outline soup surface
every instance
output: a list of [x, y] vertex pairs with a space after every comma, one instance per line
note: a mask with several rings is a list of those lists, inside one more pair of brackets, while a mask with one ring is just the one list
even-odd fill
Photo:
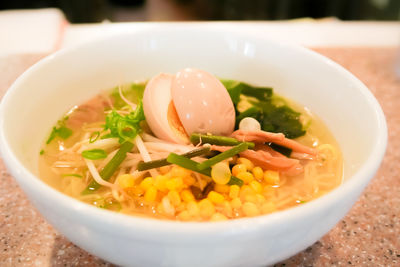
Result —
[[105, 91], [86, 102], [73, 108], [53, 127], [40, 152], [39, 169], [40, 175], [45, 182], [67, 195], [100, 208], [132, 215], [184, 221], [216, 221], [261, 215], [301, 205], [326, 193], [341, 184], [343, 163], [340, 150], [334, 138], [321, 120], [307, 109], [275, 94], [271, 88], [257, 87], [231, 80], [219, 80], [207, 72], [193, 69], [185, 69], [175, 74], [160, 74], [145, 82], [136, 82]]

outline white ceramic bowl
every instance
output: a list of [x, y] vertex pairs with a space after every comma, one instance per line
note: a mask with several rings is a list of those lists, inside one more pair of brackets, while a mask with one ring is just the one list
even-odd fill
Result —
[[[121, 35], [83, 45], [73, 49], [58, 52], [40, 61], [19, 77], [3, 98], [0, 109], [0, 146], [3, 158], [9, 170], [35, 206], [52, 225], [73, 242], [87, 251], [115, 264], [135, 266], [258, 266], [276, 263], [306, 248], [323, 236], [347, 213], [376, 171], [384, 155], [387, 139], [387, 130], [384, 116], [377, 101], [365, 86], [346, 70], [324, 57], [303, 48], [286, 46], [262, 39], [219, 31], [204, 31], [189, 27], [181, 29], [159, 29]], [[194, 67], [206, 70], [220, 77], [242, 80], [255, 84], [272, 86], [276, 91], [306, 106], [323, 119], [335, 136], [343, 152], [345, 164], [343, 185], [322, 197], [301, 206], [265, 216], [214, 223], [184, 223], [127, 216], [93, 207], [66, 196], [47, 185], [38, 178], [38, 166], [39, 148], [54, 123], [72, 106], [83, 102], [101, 90], [126, 82], [150, 77], [160, 72], [174, 72], [184, 67]]]

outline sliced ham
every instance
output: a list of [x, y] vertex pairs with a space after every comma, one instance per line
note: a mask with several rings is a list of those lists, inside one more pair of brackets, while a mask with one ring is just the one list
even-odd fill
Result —
[[231, 136], [238, 140], [243, 142], [245, 141], [259, 143], [274, 143], [291, 149], [295, 152], [304, 153], [309, 154], [314, 156], [317, 155], [317, 150], [314, 149], [301, 144], [291, 139], [286, 138], [282, 133], [272, 133], [264, 131], [250, 131], [238, 130], [233, 132]]
[[[256, 165], [260, 167], [265, 170], [272, 170], [286, 173], [286, 172], [290, 171], [289, 175], [293, 175], [290, 173], [295, 173], [294, 175], [302, 172], [304, 170], [298, 160], [294, 159], [288, 158], [278, 152], [277, 152], [265, 145], [263, 146], [257, 146], [258, 150], [257, 151], [253, 150], [247, 150], [240, 153], [240, 156], [248, 159], [252, 161]], [[233, 148], [229, 146], [223, 146], [211, 145], [210, 149], [213, 150], [223, 152], [227, 150]]]
[[105, 116], [104, 114], [104, 110], [106, 107], [110, 107], [110, 102], [101, 95], [98, 95], [85, 103], [77, 107], [69, 116], [67, 122], [67, 126], [73, 128], [77, 128], [81, 127], [85, 123], [90, 123], [95, 122], [100, 120], [104, 120]]

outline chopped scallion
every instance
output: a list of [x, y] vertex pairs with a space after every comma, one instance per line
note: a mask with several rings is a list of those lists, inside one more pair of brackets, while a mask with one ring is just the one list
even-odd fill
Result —
[[[112, 176], [115, 172], [116, 170], [124, 160], [126, 158], [126, 154], [133, 148], [133, 143], [129, 142], [124, 142], [119, 149], [112, 159], [108, 162], [106, 166], [101, 170], [100, 175], [102, 179], [108, 181]], [[86, 195], [84, 194], [89, 194], [95, 191], [101, 187], [101, 185], [97, 183], [97, 182], [93, 180], [86, 188], [81, 194]]]
[[[194, 133], [190, 136], [190, 141], [195, 145], [201, 143], [205, 144], [206, 143], [214, 145], [225, 146], [234, 146], [242, 143], [244, 143], [239, 141], [234, 138], [223, 136], [209, 135]], [[251, 142], [244, 142], [247, 144], [248, 148], [254, 148], [255, 144]]]
[[107, 157], [107, 153], [104, 150], [100, 149], [92, 149], [90, 150], [86, 150], [82, 151], [82, 156], [87, 159], [94, 160], [103, 159]]
[[203, 170], [212, 166], [219, 162], [220, 162], [248, 149], [248, 147], [247, 143], [242, 143], [238, 145], [215, 156], [197, 165], [198, 170]]
[[[147, 162], [142, 162], [144, 161], [139, 162], [137, 169], [140, 171], [142, 171], [169, 165], [172, 164], [167, 161], [167, 157], [163, 159], [155, 160]], [[201, 147], [188, 152], [181, 155], [187, 158], [190, 158], [206, 154], [210, 151], [210, 147]]]

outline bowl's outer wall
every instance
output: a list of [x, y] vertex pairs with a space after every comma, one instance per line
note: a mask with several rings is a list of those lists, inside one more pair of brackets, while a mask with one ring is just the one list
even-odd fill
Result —
[[[18, 79], [3, 99], [0, 118], [2, 151], [6, 164], [23, 189], [45, 218], [72, 241], [88, 251], [116, 264], [138, 266], [255, 266], [275, 263], [309, 246], [329, 230], [348, 211], [379, 166], [386, 144], [386, 127], [381, 110], [368, 90], [354, 77], [328, 60], [303, 49], [284, 46], [266, 40], [243, 37], [222, 32], [207, 32], [191, 30], [173, 31], [162, 30], [117, 36], [52, 55], [33, 67]], [[273, 86], [276, 91], [306, 106], [321, 117], [332, 131], [342, 149], [345, 160], [345, 179], [358, 172], [340, 188], [317, 200], [298, 208], [266, 216], [218, 224], [182, 224], [137, 218], [132, 218], [96, 209], [64, 196], [53, 190], [33, 176], [38, 174], [37, 163], [39, 148], [54, 123], [72, 106], [82, 102], [101, 90], [123, 83], [148, 78], [160, 72], [174, 72], [185, 67], [194, 67], [206, 70], [220, 77], [241, 80], [255, 84]], [[377, 152], [373, 162], [370, 157], [372, 151]], [[374, 163], [365, 168], [367, 160]]]

